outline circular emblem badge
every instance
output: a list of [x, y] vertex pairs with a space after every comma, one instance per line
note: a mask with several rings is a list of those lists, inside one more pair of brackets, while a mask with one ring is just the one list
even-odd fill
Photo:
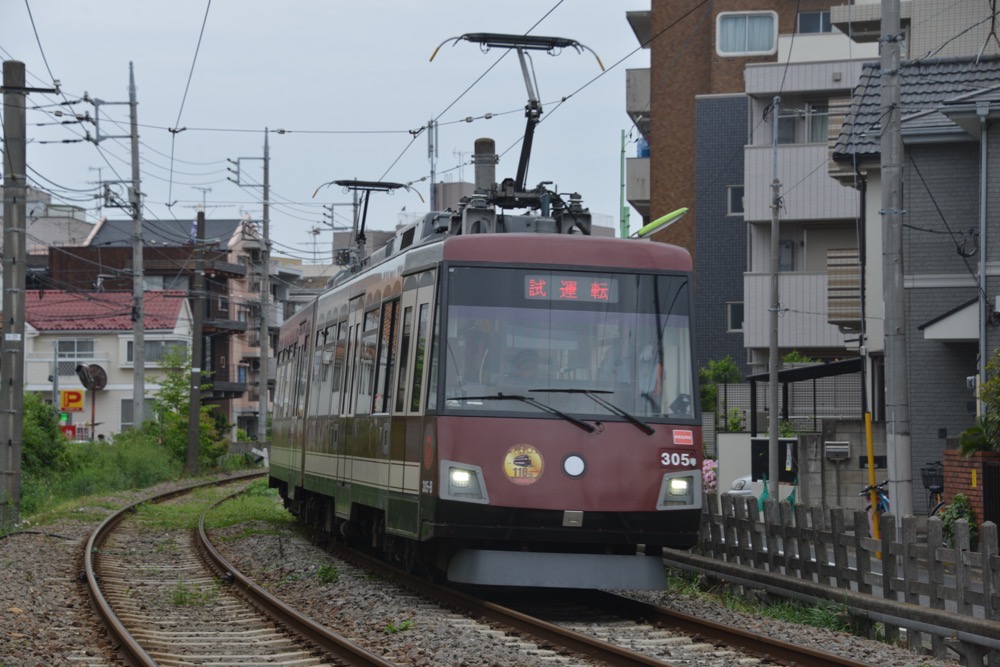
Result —
[[518, 444], [509, 449], [504, 460], [504, 470], [509, 480], [518, 485], [531, 485], [542, 475], [544, 466], [541, 454], [532, 446], [525, 444]]

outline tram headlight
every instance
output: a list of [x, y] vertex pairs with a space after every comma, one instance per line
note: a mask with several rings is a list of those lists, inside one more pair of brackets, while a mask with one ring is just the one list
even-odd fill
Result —
[[690, 478], [684, 477], [679, 477], [670, 479], [668, 487], [670, 495], [677, 496], [688, 496], [691, 483]]
[[464, 488], [468, 487], [473, 477], [472, 473], [470, 471], [458, 468], [450, 468], [449, 474], [451, 487]]
[[478, 503], [488, 503], [488, 497], [483, 480], [482, 470], [477, 466], [454, 462], [442, 461], [440, 471], [441, 486], [440, 497], [444, 499]]
[[657, 510], [684, 509], [693, 509], [701, 507], [701, 478], [700, 471], [689, 471], [670, 472], [663, 475], [657, 506]]

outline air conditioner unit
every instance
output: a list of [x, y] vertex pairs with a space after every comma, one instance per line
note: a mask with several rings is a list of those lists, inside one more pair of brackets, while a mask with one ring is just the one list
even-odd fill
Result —
[[824, 455], [827, 459], [839, 461], [842, 460], [846, 460], [850, 458], [850, 443], [845, 441], [829, 441], [824, 443]]

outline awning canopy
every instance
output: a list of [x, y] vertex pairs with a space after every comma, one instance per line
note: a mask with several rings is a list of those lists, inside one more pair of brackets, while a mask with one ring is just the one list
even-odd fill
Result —
[[978, 299], [973, 299], [919, 326], [918, 329], [923, 331], [924, 340], [937, 340], [945, 342], [972, 341], [977, 341], [979, 336]]

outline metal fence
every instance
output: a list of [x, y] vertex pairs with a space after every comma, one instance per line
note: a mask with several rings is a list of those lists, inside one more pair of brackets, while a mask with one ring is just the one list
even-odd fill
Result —
[[[796, 433], [820, 432], [823, 419], [859, 419], [863, 418], [862, 403], [862, 381], [860, 373], [850, 374], [781, 383], [778, 408], [781, 420], [788, 421]], [[716, 416], [716, 427], [719, 432], [751, 430], [752, 421], [751, 406], [751, 383], [718, 385]], [[769, 405], [769, 389], [766, 383], [756, 383], [757, 428], [761, 431], [766, 430]]]

